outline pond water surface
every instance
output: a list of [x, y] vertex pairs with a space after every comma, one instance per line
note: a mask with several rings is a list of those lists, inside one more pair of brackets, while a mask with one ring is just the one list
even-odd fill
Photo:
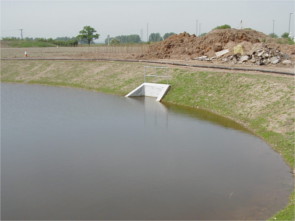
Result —
[[1, 84], [1, 201], [2, 219], [43, 220], [184, 220], [211, 219], [266, 219], [277, 211], [285, 206], [293, 186], [290, 170], [279, 155], [275, 152], [263, 141], [232, 122], [205, 112], [189, 110], [175, 106], [166, 106], [150, 98], [133, 99], [74, 89], [33, 85]]

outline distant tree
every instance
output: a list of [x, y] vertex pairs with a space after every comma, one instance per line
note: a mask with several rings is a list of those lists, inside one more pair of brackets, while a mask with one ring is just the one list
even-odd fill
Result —
[[35, 40], [31, 37], [26, 37], [25, 40], [28, 41], [32, 41]]
[[149, 42], [158, 42], [163, 40], [163, 39], [160, 34], [161, 33], [151, 33], [149, 37]]
[[141, 41], [140, 36], [135, 34], [131, 35], [122, 35], [114, 37], [110, 37], [109, 40], [107, 37], [105, 40], [105, 44], [108, 44], [108, 40], [110, 43], [112, 39], [116, 39], [120, 42], [119, 43], [125, 44], [134, 43], [140, 43]]
[[2, 40], [13, 41], [20, 40], [20, 38], [14, 37], [3, 37]]
[[294, 45], [295, 41], [294, 40], [290, 35], [290, 34], [286, 32], [281, 35], [281, 36], [283, 39], [284, 40], [279, 42], [285, 43], [290, 45]]
[[286, 32], [282, 34], [281, 37], [284, 38], [289, 38], [289, 34], [290, 33]]
[[120, 41], [116, 38], [112, 38], [110, 41], [111, 46], [112, 45], [116, 45], [120, 44]]
[[140, 36], [135, 34], [131, 35], [126, 35], [116, 36], [115, 38], [119, 40], [120, 42], [121, 43], [125, 43], [123, 44], [130, 43], [140, 43], [141, 41]]
[[227, 24], [219, 26], [218, 26], [213, 29], [213, 30], [222, 29], [231, 29], [231, 26]]
[[84, 41], [86, 41], [90, 47], [91, 41], [92, 43], [94, 39], [98, 39], [99, 38], [99, 34], [95, 34], [97, 31], [93, 28], [89, 26], [84, 26], [82, 30], [80, 31], [78, 36], [76, 37], [83, 42]]
[[73, 40], [77, 38], [75, 37], [68, 37], [64, 36], [66, 37], [58, 37], [53, 40], [64, 41]]
[[275, 33], [271, 33], [268, 35], [272, 38], [278, 38], [278, 37]]
[[130, 36], [132, 43], [138, 43], [142, 42], [142, 41], [139, 35], [130, 35]]
[[171, 36], [175, 34], [174, 32], [169, 32], [171, 33], [165, 33], [163, 37], [164, 40]]
[[35, 38], [35, 41], [43, 42], [47, 42], [48, 41], [44, 38]]

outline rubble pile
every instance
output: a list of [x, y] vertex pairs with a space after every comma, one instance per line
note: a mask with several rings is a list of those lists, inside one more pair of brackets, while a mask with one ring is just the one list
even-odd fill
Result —
[[282, 52], [278, 49], [268, 48], [270, 47], [265, 46], [264, 48], [260, 48], [253, 51], [252, 53], [244, 54], [239, 53], [227, 56], [221, 59], [222, 62], [227, 62], [233, 64], [252, 63], [258, 65], [279, 64], [277, 63], [287, 64], [291, 64], [291, 58], [289, 55]]
[[280, 64], [291, 64], [295, 57], [295, 45], [288, 45], [278, 44], [275, 39], [273, 39], [263, 33], [252, 30], [225, 29], [221, 30], [213, 30], [204, 36], [200, 37], [186, 33], [186, 32], [174, 35], [161, 42], [151, 44], [147, 53], [143, 54], [138, 58], [155, 59], [176, 59], [189, 60], [212, 61], [235, 64], [240, 64], [245, 63], [257, 65]]

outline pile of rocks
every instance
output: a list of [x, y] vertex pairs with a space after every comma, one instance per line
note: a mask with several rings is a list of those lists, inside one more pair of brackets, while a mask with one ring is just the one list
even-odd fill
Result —
[[243, 55], [239, 53], [225, 57], [221, 58], [221, 62], [226, 62], [234, 64], [249, 63], [249, 62], [258, 65], [278, 64], [279, 63], [286, 64], [291, 64], [290, 56], [288, 54], [282, 53], [279, 49], [275, 49], [267, 47], [263, 47], [265, 48], [260, 48], [256, 50], [255, 50], [251, 53]]
[[266, 65], [273, 64], [273, 65], [281, 63], [285, 65], [293, 64], [292, 63], [291, 58], [289, 55], [282, 52], [278, 49], [275, 49], [265, 46], [262, 48], [256, 49], [246, 54], [241, 49], [241, 53], [236, 53], [229, 55], [228, 55], [230, 51], [227, 49], [217, 52], [216, 52], [214, 57], [202, 56], [195, 58], [194, 59], [194, 60], [205, 61], [211, 61], [218, 60], [224, 63], [237, 64], [248, 63], [258, 65]]

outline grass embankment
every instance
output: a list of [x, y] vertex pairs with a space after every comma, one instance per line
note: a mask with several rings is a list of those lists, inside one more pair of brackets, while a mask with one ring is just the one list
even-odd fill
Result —
[[[294, 84], [293, 77], [264, 74], [255, 74], [204, 72], [198, 72], [191, 69], [184, 69], [170, 68], [167, 73], [172, 77], [167, 82], [172, 85], [171, 89], [164, 99], [164, 102], [167, 102], [197, 108], [206, 109], [221, 115], [232, 119], [242, 124], [269, 143], [275, 150], [279, 152], [292, 169], [294, 168]], [[143, 64], [137, 63], [99, 62], [44, 61], [2, 61], [1, 74], [1, 78], [2, 82], [36, 83], [41, 84], [66, 86], [82, 88], [120, 95], [124, 95], [139, 85], [143, 80]], [[289, 206], [276, 215], [276, 220], [294, 220], [294, 194], [291, 195]]]
[[11, 41], [1, 41], [1, 45], [8, 47], [22, 48], [39, 47], [56, 47], [56, 44], [55, 44], [48, 42], [37, 41], [27, 40], [15, 40]]

